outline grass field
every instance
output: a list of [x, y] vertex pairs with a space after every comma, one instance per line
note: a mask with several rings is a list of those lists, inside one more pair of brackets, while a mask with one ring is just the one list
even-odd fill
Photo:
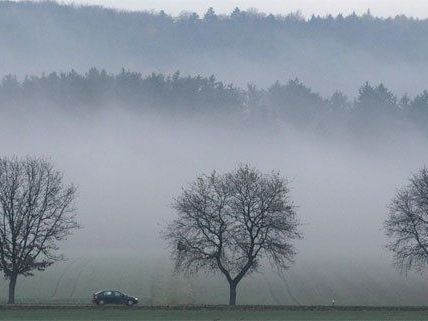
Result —
[[370, 308], [366, 310], [361, 308], [355, 309], [280, 309], [244, 309], [240, 308], [231, 310], [229, 309], [176, 309], [137, 309], [115, 308], [81, 308], [73, 307], [51, 308], [16, 308], [4, 308], [0, 310], [0, 320], [53, 320], [58, 321], [65, 320], [72, 321], [89, 320], [93, 321], [110, 320], [118, 321], [141, 320], [257, 320], [323, 320], [327, 321], [346, 320], [428, 320], [428, 309], [376, 309]]

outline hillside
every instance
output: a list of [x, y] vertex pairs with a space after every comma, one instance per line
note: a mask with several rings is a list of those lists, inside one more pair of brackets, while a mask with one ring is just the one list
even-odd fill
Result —
[[2, 1], [0, 5], [0, 48], [2, 55], [0, 62], [0, 75], [11, 73], [21, 75], [75, 69], [81, 72], [93, 67], [103, 68], [110, 72], [117, 72], [123, 67], [144, 73], [153, 72], [171, 73], [179, 69], [186, 74], [214, 75], [221, 79], [241, 85], [251, 82], [265, 87], [277, 80], [284, 82], [295, 77], [324, 94], [331, 94], [338, 89], [352, 95], [364, 81], [381, 82], [401, 95], [406, 92], [413, 95], [423, 90], [428, 79], [428, 21], [411, 19], [403, 16], [387, 19], [373, 17], [369, 14], [363, 15], [315, 17], [304, 19], [297, 14], [278, 16], [250, 11], [246, 12], [238, 9], [226, 16], [216, 15], [214, 10], [207, 12], [204, 17], [189, 13], [175, 18], [162, 12], [128, 12], [89, 6], [72, 6], [60, 5], [53, 2], [24, 2]]

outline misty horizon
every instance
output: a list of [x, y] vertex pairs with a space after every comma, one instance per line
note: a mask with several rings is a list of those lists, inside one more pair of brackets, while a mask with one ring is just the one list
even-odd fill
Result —
[[266, 265], [265, 273], [255, 274], [242, 280], [242, 300], [243, 304], [329, 305], [334, 297], [340, 305], [424, 305], [428, 282], [426, 276], [414, 272], [402, 273], [393, 265], [393, 255], [387, 250], [384, 224], [391, 199], [413, 174], [428, 164], [428, 19], [428, 5], [421, 4], [416, 13], [409, 4], [396, 7], [385, 1], [340, 6], [337, 0], [324, 7], [308, 1], [293, 5], [270, 1], [254, 10], [245, 9], [256, 5], [254, 1], [220, 2], [207, 5], [192, 0], [180, 5], [172, 1], [153, 3], [86, 1], [104, 7], [52, 2], [1, 1], [0, 6], [0, 49], [4, 53], [0, 62], [0, 139], [3, 156], [31, 156], [47, 158], [64, 174], [64, 181], [78, 185], [77, 218], [82, 227], [59, 246], [68, 260], [27, 278], [20, 278], [17, 285], [17, 299], [84, 303], [92, 292], [104, 288], [123, 288], [155, 304], [223, 304], [227, 286], [218, 275], [188, 277], [175, 274], [167, 245], [159, 234], [176, 213], [171, 205], [182, 189], [202, 174], [229, 172], [241, 164], [248, 164], [265, 173], [277, 171], [290, 181], [290, 194], [301, 222], [304, 239], [296, 241], [295, 265], [281, 275]]
[[[167, 0], [155, 1], [151, 0], [142, 2], [135, 0], [72, 0], [65, 0], [60, 3], [68, 4], [83, 5], [93, 5], [122, 10], [139, 11], [164, 11], [169, 14], [177, 16], [187, 12], [195, 12], [202, 16], [211, 6], [218, 14], [229, 14], [237, 7], [243, 10], [257, 10], [263, 13], [270, 14], [287, 14], [293, 12], [300, 12], [304, 17], [309, 18], [313, 15], [327, 16], [328, 15], [350, 15], [354, 12], [359, 15], [366, 14], [369, 10], [374, 16], [387, 18], [402, 15], [424, 19], [428, 18], [428, 5], [418, 0], [411, 0], [404, 3], [401, 1], [381, 1], [367, 0], [363, 1], [351, 0], [344, 1], [334, 0], [327, 3], [319, 3], [309, 0], [304, 0], [297, 3], [288, 0], [284, 1], [266, 0], [261, 5], [259, 1], [251, 0], [230, 1], [218, 0], [207, 1], [202, 4], [198, 1], [190, 0], [177, 2], [173, 0]], [[43, 2], [43, 0], [35, 0], [32, 2]], [[22, 2], [28, 0], [17, 0]]]

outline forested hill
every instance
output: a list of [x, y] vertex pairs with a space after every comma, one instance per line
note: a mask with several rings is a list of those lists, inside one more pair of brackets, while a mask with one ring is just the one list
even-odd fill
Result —
[[90, 114], [113, 107], [143, 115], [154, 114], [188, 118], [199, 117], [207, 117], [228, 118], [268, 127], [274, 124], [283, 123], [299, 129], [318, 133], [351, 132], [358, 134], [366, 133], [370, 135], [409, 128], [419, 128], [427, 133], [426, 125], [428, 118], [428, 92], [424, 91], [413, 97], [396, 95], [382, 84], [374, 85], [366, 83], [361, 86], [354, 100], [349, 98], [343, 93], [337, 90], [332, 96], [322, 96], [297, 79], [291, 80], [285, 83], [276, 82], [265, 89], [250, 85], [245, 88], [239, 87], [219, 81], [214, 77], [190, 76], [182, 76], [177, 72], [170, 76], [154, 73], [145, 76], [140, 73], [124, 70], [117, 74], [112, 74], [93, 68], [82, 75], [76, 72], [43, 74], [42, 76], [28, 76], [20, 82], [16, 76], [10, 75], [3, 78], [0, 85], [0, 113], [13, 110], [23, 111], [27, 113], [36, 112], [47, 107], [79, 114]]
[[76, 6], [60, 5], [54, 2], [22, 2], [0, 1], [0, 75], [11, 73], [22, 75], [74, 69], [83, 72], [94, 66], [112, 72], [119, 72], [122, 67], [144, 73], [152, 72], [173, 73], [176, 69], [188, 74], [216, 75], [220, 79], [242, 85], [250, 82], [266, 87], [277, 80], [284, 82], [297, 77], [323, 94], [330, 94], [338, 89], [352, 95], [364, 81], [382, 83], [401, 95], [406, 92], [413, 95], [425, 89], [428, 78], [428, 21], [399, 16], [386, 19], [377, 18], [369, 13], [362, 16], [311, 17], [303, 18], [298, 14], [273, 15], [237, 9], [228, 15], [217, 15], [212, 8], [203, 17], [193, 13], [186, 13], [176, 17], [160, 12], [126, 12], [90, 6]]

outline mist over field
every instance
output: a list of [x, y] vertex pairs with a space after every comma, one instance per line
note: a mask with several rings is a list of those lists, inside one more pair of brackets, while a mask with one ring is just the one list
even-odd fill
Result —
[[38, 4], [3, 1], [0, 5], [0, 75], [4, 76], [0, 88], [0, 144], [3, 155], [33, 155], [51, 158], [56, 167], [64, 171], [66, 180], [79, 185], [78, 218], [83, 227], [60, 246], [68, 260], [30, 278], [19, 277], [16, 300], [58, 301], [89, 300], [94, 290], [116, 288], [140, 297], [143, 304], [224, 304], [227, 300], [227, 285], [221, 277], [200, 275], [190, 278], [174, 275], [165, 242], [158, 234], [174, 214], [170, 204], [185, 185], [203, 173], [228, 171], [245, 162], [263, 171], [278, 170], [290, 180], [304, 238], [296, 243], [296, 263], [281, 276], [271, 270], [245, 278], [239, 286], [239, 304], [262, 304], [329, 305], [333, 298], [339, 305], [426, 305], [428, 278], [414, 273], [400, 274], [392, 265], [392, 255], [386, 251], [383, 227], [388, 204], [399, 187], [406, 183], [409, 176], [428, 162], [428, 148], [427, 38], [428, 21], [405, 18], [381, 19], [368, 15], [305, 20], [297, 16], [276, 17], [254, 12], [235, 12], [234, 16], [170, 16], [161, 13], [121, 12], [95, 7], [61, 6], [51, 2]]
[[294, 197], [303, 225], [304, 240], [297, 242], [298, 253], [296, 263], [286, 275], [287, 285], [269, 270], [263, 275], [255, 275], [242, 282], [240, 302], [276, 304], [329, 304], [333, 297], [342, 304], [393, 304], [412, 305], [424, 304], [422, 293], [428, 288], [427, 279], [410, 274], [407, 278], [391, 268], [392, 257], [385, 251], [382, 224], [386, 214], [386, 206], [399, 184], [404, 183], [410, 173], [422, 165], [427, 156], [426, 137], [413, 132], [400, 134], [371, 146], [360, 146], [344, 141], [331, 142], [315, 135], [284, 129], [273, 132], [242, 126], [224, 128], [219, 122], [178, 119], [162, 119], [151, 115], [141, 116], [114, 107], [87, 117], [76, 117], [66, 112], [51, 111], [17, 115], [12, 112], [1, 117], [1, 143], [4, 154], [49, 156], [66, 174], [67, 179], [79, 184], [79, 220], [84, 227], [62, 246], [69, 260], [18, 284], [19, 297], [32, 298], [40, 300], [51, 298], [69, 300], [88, 297], [93, 290], [112, 287], [125, 290], [154, 303], [223, 303], [227, 289], [225, 282], [204, 281], [204, 277], [187, 280], [177, 280], [172, 275], [165, 244], [159, 237], [161, 226], [173, 215], [169, 205], [182, 186], [199, 174], [213, 170], [224, 171], [232, 169], [240, 162], [248, 162], [266, 171], [277, 169], [291, 179]]

